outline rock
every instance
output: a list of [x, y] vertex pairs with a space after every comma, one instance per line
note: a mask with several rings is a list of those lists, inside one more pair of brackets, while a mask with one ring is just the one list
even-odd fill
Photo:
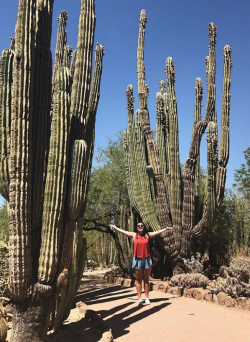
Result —
[[248, 298], [245, 304], [244, 310], [245, 309], [250, 311], [250, 298]]
[[165, 294], [168, 290], [168, 289], [167, 285], [162, 282], [160, 283], [158, 283], [157, 291], [164, 292]]
[[76, 308], [78, 308], [80, 313], [82, 317], [85, 317], [86, 311], [88, 310], [88, 306], [83, 302], [81, 301], [76, 303]]
[[238, 297], [235, 302], [235, 306], [240, 309], [245, 309], [246, 303], [248, 299], [245, 297]]
[[134, 286], [132, 284], [132, 280], [130, 279], [124, 279], [123, 284], [124, 286], [128, 286], [129, 287]]
[[102, 338], [97, 342], [113, 342], [113, 338], [112, 331], [110, 328], [110, 330], [103, 333], [102, 336]]
[[191, 298], [193, 297], [193, 291], [196, 289], [194, 288], [189, 288], [191, 289], [185, 288], [183, 294], [184, 297]]
[[213, 295], [210, 290], [204, 290], [204, 300], [209, 302], [213, 302], [214, 300]]
[[202, 290], [201, 288], [195, 288], [193, 292], [193, 298], [197, 299], [195, 300], [199, 300], [203, 299], [203, 295]]
[[123, 285], [124, 281], [124, 278], [120, 277], [116, 277], [115, 283], [121, 285]]
[[225, 301], [227, 296], [224, 292], [221, 292], [217, 294], [217, 299], [219, 304], [221, 305], [225, 305]]
[[233, 297], [227, 296], [225, 300], [225, 305], [228, 307], [234, 307], [235, 305], [235, 299], [231, 298]]
[[176, 286], [174, 287], [168, 287], [167, 289], [167, 293], [175, 295], [182, 296], [183, 294], [183, 288], [181, 287]]

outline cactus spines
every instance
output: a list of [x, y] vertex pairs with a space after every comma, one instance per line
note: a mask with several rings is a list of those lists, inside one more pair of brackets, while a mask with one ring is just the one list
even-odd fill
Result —
[[[203, 88], [200, 77], [195, 80], [195, 105], [194, 120], [189, 155], [185, 162], [182, 177], [179, 150], [179, 136], [177, 110], [177, 102], [175, 90], [175, 68], [173, 59], [169, 56], [166, 61], [167, 90], [164, 81], [160, 81], [160, 89], [156, 97], [157, 125], [157, 145], [154, 141], [149, 121], [149, 114], [147, 108], [147, 87], [145, 81], [144, 49], [146, 13], [143, 9], [140, 18], [140, 23], [137, 56], [138, 89], [140, 108], [134, 115], [132, 85], [127, 88], [128, 129], [124, 133], [124, 146], [128, 187], [132, 207], [138, 212], [146, 226], [154, 231], [164, 227], [172, 227], [162, 236], [166, 253], [174, 268], [174, 273], [185, 271], [183, 260], [190, 256], [194, 240], [207, 233], [212, 226], [223, 197], [229, 149], [229, 120], [231, 73], [231, 48], [226, 46], [224, 50], [224, 70], [223, 93], [222, 126], [220, 148], [220, 156], [218, 152], [218, 137], [217, 120], [215, 104], [215, 80], [216, 62], [215, 57], [216, 27], [214, 23], [209, 23], [209, 54], [206, 58], [207, 96], [206, 114], [203, 120], [201, 115], [203, 92]], [[199, 178], [200, 148], [201, 138], [207, 130], [207, 174], [203, 212], [199, 209]]]
[[[50, 49], [53, 5], [53, 0], [19, 0], [19, 6], [15, 37], [12, 41], [11, 48], [4, 51], [0, 61], [0, 191], [9, 200], [10, 290], [15, 309], [12, 340], [24, 341], [30, 339], [31, 332], [26, 327], [30, 324], [19, 319], [24, 310], [26, 317], [37, 321], [34, 327], [40, 324], [42, 328], [32, 332], [32, 340], [45, 341], [48, 318], [64, 284], [68, 282], [71, 289], [71, 297], [79, 284], [79, 277], [70, 284], [74, 275], [71, 270], [75, 263], [75, 256], [82, 256], [85, 251], [82, 241], [82, 236], [74, 241], [76, 225], [80, 231], [83, 216], [93, 154], [96, 112], [100, 93], [100, 84], [104, 51], [103, 45], [97, 44], [95, 64], [91, 88], [92, 57], [95, 22], [95, 0], [81, 0], [81, 9], [77, 47], [79, 51], [74, 53], [71, 64], [72, 48], [68, 46], [66, 28], [67, 12], [60, 12], [56, 49], [55, 68], [52, 76], [52, 59]], [[74, 203], [68, 203], [67, 198], [74, 199]], [[73, 177], [69, 183], [69, 172]], [[20, 330], [25, 333], [20, 337]], [[34, 315], [34, 306], [37, 311]]]

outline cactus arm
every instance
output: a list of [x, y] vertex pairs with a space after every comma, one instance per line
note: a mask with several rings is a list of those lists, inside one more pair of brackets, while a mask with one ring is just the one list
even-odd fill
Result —
[[67, 40], [66, 26], [67, 26], [68, 15], [66, 11], [62, 11], [57, 19], [58, 23], [57, 40], [56, 42], [55, 57], [54, 67], [52, 80], [52, 84], [54, 84], [56, 73], [58, 69], [62, 66], [66, 65], [63, 65], [64, 53], [64, 48], [66, 44]]
[[72, 55], [72, 59], [70, 69], [71, 75], [73, 80], [74, 76], [75, 68], [76, 64], [76, 60], [77, 50], [75, 50]]
[[[69, 220], [64, 217], [63, 220], [65, 219], [65, 229], [63, 237], [62, 241], [61, 239], [62, 245], [62, 250], [60, 258], [60, 266], [59, 271], [60, 275], [65, 274], [67, 279], [69, 267], [73, 249], [74, 233], [76, 226], [76, 222], [72, 220]], [[57, 282], [57, 286], [59, 287], [62, 285]]]
[[124, 130], [123, 135], [123, 144], [125, 163], [125, 170], [126, 180], [128, 191], [128, 193], [130, 201], [130, 205], [139, 213], [139, 209], [137, 205], [135, 195], [134, 184], [132, 180], [132, 171], [131, 160], [129, 151], [128, 138], [129, 140], [128, 134], [128, 130]]
[[[89, 104], [85, 121], [84, 136], [84, 137], [88, 136], [88, 132], [93, 130], [95, 122], [97, 109], [98, 104], [100, 96], [100, 87], [102, 71], [103, 63], [104, 50], [104, 46], [101, 45], [97, 43], [95, 51], [95, 60], [94, 67], [93, 78], [90, 95]], [[93, 137], [91, 137], [91, 138], [93, 142]]]
[[51, 129], [51, 135], [48, 162], [43, 210], [42, 229], [42, 240], [39, 264], [39, 279], [41, 282], [50, 283], [52, 282], [56, 273], [59, 256], [59, 251], [58, 240], [60, 235], [59, 230], [61, 226], [62, 215], [62, 211], [65, 199], [67, 159], [69, 128], [69, 118], [70, 100], [69, 96], [71, 85], [71, 78], [69, 69], [62, 67], [57, 70], [55, 80], [56, 90], [53, 97], [53, 101], [54, 105]]
[[95, 60], [93, 78], [88, 109], [84, 130], [85, 134], [84, 133], [85, 141], [81, 140], [76, 143], [76, 140], [74, 143], [74, 149], [73, 156], [71, 159], [71, 165], [69, 189], [67, 196], [68, 216], [72, 219], [76, 219], [85, 205], [86, 198], [92, 161], [94, 141], [95, 131], [94, 129], [95, 125], [96, 115], [100, 94], [100, 88], [104, 51], [104, 47], [97, 43], [96, 50], [96, 56]]
[[[211, 229], [214, 218], [222, 202], [224, 192], [226, 176], [226, 167], [229, 154], [229, 123], [230, 101], [231, 71], [231, 50], [229, 46], [224, 47], [224, 67], [223, 90], [221, 141], [220, 149], [219, 166], [218, 165], [218, 155], [217, 146], [218, 142], [217, 125], [215, 127], [211, 124], [208, 130], [208, 167], [206, 189], [204, 204], [203, 216], [201, 220], [192, 230], [191, 234], [197, 238], [204, 236], [208, 229]], [[213, 83], [215, 80], [213, 63], [210, 62], [210, 55], [207, 59], [206, 67], [208, 82], [208, 100], [206, 114], [204, 121], [203, 129], [205, 129], [210, 121], [215, 117], [215, 87]], [[210, 23], [209, 30], [210, 46], [215, 46], [216, 27], [213, 23]]]
[[21, 0], [19, 3], [19, 10], [16, 28], [15, 43], [15, 48], [13, 84], [12, 114], [11, 137], [10, 168], [9, 209], [9, 234], [10, 257], [9, 261], [10, 269], [10, 291], [14, 300], [21, 301], [27, 299], [29, 288], [32, 282], [31, 265], [31, 220], [32, 190], [31, 186], [32, 170], [32, 162], [31, 158], [32, 148], [32, 105], [34, 86], [31, 72], [34, 66], [34, 49], [33, 44], [35, 36], [34, 28], [35, 6], [36, 0], [27, 1]]
[[50, 47], [51, 40], [52, 26], [53, 0], [37, 0], [36, 17], [36, 35], [35, 39], [36, 43], [35, 48], [34, 79], [33, 118], [33, 132], [32, 145], [34, 160], [33, 159], [32, 200], [35, 205], [32, 205], [32, 258], [33, 274], [36, 279], [37, 273], [39, 253], [41, 228], [44, 190], [45, 186], [46, 173], [50, 132], [50, 127], [51, 95], [52, 59]]
[[73, 145], [71, 161], [70, 175], [70, 179], [68, 188], [69, 188], [67, 200], [68, 211], [68, 215], [70, 219], [75, 220], [79, 215], [81, 211], [83, 203], [84, 194], [85, 180], [84, 176], [85, 172], [85, 168], [87, 145], [84, 140], [76, 140]]
[[62, 288], [61, 297], [59, 305], [57, 309], [57, 313], [54, 328], [55, 331], [58, 331], [61, 325], [62, 320], [65, 320], [68, 316], [72, 307], [73, 302], [75, 298], [75, 294], [80, 285], [80, 280], [81, 282], [84, 267], [86, 258], [86, 241], [83, 237], [82, 228], [82, 219], [79, 219], [76, 226], [76, 229], [74, 233], [73, 250], [71, 259], [70, 263], [69, 272], [68, 278], [69, 278], [67, 285]]
[[[193, 131], [192, 135], [194, 132], [194, 128], [198, 122], [202, 120], [202, 113], [201, 115], [202, 109], [203, 90], [203, 86], [200, 78], [196, 78], [195, 83], [195, 107], [194, 122]], [[199, 201], [199, 195], [200, 175], [200, 151], [199, 149], [199, 153], [197, 156], [195, 170], [194, 190], [195, 202], [195, 223], [198, 222]]]
[[216, 175], [218, 159], [218, 143], [217, 124], [213, 122], [209, 122], [207, 132], [207, 156], [208, 154], [207, 163], [207, 177], [206, 184], [204, 205], [203, 214], [207, 213], [208, 226], [211, 227], [216, 213], [217, 208], [216, 197]]
[[166, 69], [168, 90], [169, 110], [169, 127], [170, 135], [169, 139], [170, 149], [170, 187], [171, 191], [170, 208], [171, 213], [172, 217], [172, 223], [175, 230], [175, 237], [176, 243], [178, 246], [181, 232], [181, 192], [181, 172], [180, 168], [179, 145], [178, 130], [177, 107], [177, 103], [175, 91], [175, 69], [173, 61], [171, 57], [168, 57], [166, 61]]
[[[184, 168], [184, 198], [183, 203], [184, 207], [182, 220], [184, 229], [188, 229], [189, 230], [194, 228], [193, 224], [197, 223], [197, 204], [194, 206], [195, 197], [197, 200], [197, 186], [199, 170], [199, 156], [201, 139], [210, 121], [217, 122], [215, 106], [215, 71], [216, 67], [215, 58], [216, 28], [215, 24], [211, 23], [209, 25], [209, 56], [205, 60], [206, 68], [207, 90], [207, 99], [206, 114], [203, 121], [199, 121], [194, 125], [189, 154], [189, 157]], [[199, 105], [199, 96], [201, 98], [203, 89], [199, 80], [197, 80], [196, 87], [196, 96], [198, 95], [195, 106], [197, 111], [197, 116], [194, 121], [194, 122], [198, 120], [199, 112], [201, 109], [201, 101]], [[192, 213], [193, 208], [195, 208], [196, 213], [194, 216]], [[190, 190], [190, 196], [186, 194], [189, 193], [188, 187], [192, 187]], [[192, 167], [192, 172], [189, 168]], [[191, 172], [194, 177], [191, 177]], [[193, 190], [193, 186], [196, 188]], [[198, 227], [201, 227], [200, 223]], [[189, 206], [191, 206], [189, 210]]]
[[217, 124], [211, 121], [208, 126], [207, 135], [208, 133], [207, 142], [207, 173], [205, 189], [205, 196], [204, 201], [203, 214], [201, 220], [197, 224], [191, 231], [192, 236], [197, 239], [205, 235], [212, 226], [216, 213], [218, 208], [216, 200], [216, 176], [218, 157], [218, 143]]
[[153, 187], [151, 187], [151, 196], [155, 201], [156, 212], [158, 217], [159, 223], [162, 227], [166, 227], [171, 224], [169, 214], [167, 202], [165, 189], [158, 157], [158, 151], [154, 140], [153, 133], [150, 127], [149, 116], [147, 108], [147, 99], [149, 90], [145, 82], [144, 48], [145, 33], [146, 21], [147, 23], [146, 11], [142, 10], [140, 14], [139, 22], [140, 22], [138, 43], [137, 56], [138, 89], [139, 96], [140, 110], [136, 113], [138, 113], [138, 119], [137, 121], [140, 127], [139, 129], [143, 132], [145, 138], [148, 163], [153, 172], [154, 183], [152, 182]]
[[[216, 72], [216, 52], [215, 48], [216, 42], [217, 33], [217, 29], [216, 25], [212, 22], [208, 24], [209, 32], [209, 55], [207, 61], [207, 86], [210, 85], [208, 84], [213, 85], [212, 95], [211, 93], [207, 93], [207, 105], [209, 102], [209, 96], [213, 96], [214, 100], [214, 104], [216, 101], [216, 88], [215, 84]], [[210, 120], [216, 123], [217, 123], [217, 117], [215, 105], [214, 106], [214, 110], [213, 112]]]
[[[90, 86], [92, 63], [92, 56], [94, 35], [95, 21], [95, 5], [94, 0], [87, 0], [81, 2], [81, 11], [79, 21], [77, 50], [75, 66], [74, 79], [72, 87], [71, 100], [71, 116], [78, 118], [81, 123], [83, 123], [87, 113], [88, 103], [89, 98]], [[75, 120], [73, 120], [72, 125], [72, 133], [75, 138], [79, 138], [77, 133], [78, 129], [77, 129], [75, 124]], [[80, 126], [78, 130], [81, 130]]]
[[8, 202], [9, 198], [9, 166], [10, 144], [10, 134], [11, 112], [12, 89], [13, 77], [13, 67], [14, 51], [11, 49], [5, 49], [2, 53], [0, 61], [0, 166], [0, 193]]
[[138, 208], [140, 214], [143, 220], [144, 224], [154, 230], [159, 230], [160, 226], [157, 219], [154, 205], [152, 201], [149, 181], [148, 176], [146, 170], [147, 166], [144, 139], [144, 135], [140, 129], [140, 125], [138, 121], [138, 112], [136, 113], [137, 119], [135, 124], [134, 119], [134, 108], [133, 104], [134, 100], [133, 93], [133, 88], [130, 84], [126, 89], [127, 102], [128, 124], [128, 143], [126, 147], [130, 161], [131, 165], [133, 187], [136, 204], [136, 208]]
[[85, 141], [87, 142], [87, 150], [85, 166], [85, 173], [84, 177], [85, 181], [84, 183], [85, 187], [83, 193], [84, 194], [82, 208], [83, 213], [86, 203], [86, 196], [88, 191], [90, 175], [91, 171], [93, 155], [94, 150], [95, 130], [96, 114], [100, 96], [100, 88], [102, 71], [104, 51], [104, 46], [97, 44], [95, 51], [95, 62], [94, 67], [93, 78], [90, 95], [89, 104], [85, 120], [84, 133], [83, 131]]
[[219, 208], [223, 200], [225, 184], [226, 176], [226, 166], [228, 162], [229, 156], [229, 128], [230, 116], [229, 118], [230, 110], [230, 102], [231, 92], [230, 94], [231, 86], [231, 70], [232, 64], [231, 49], [227, 44], [224, 48], [224, 73], [223, 84], [222, 107], [222, 111], [221, 134], [221, 138], [219, 160], [219, 166], [217, 170], [217, 187], [216, 191], [217, 199], [217, 204]]
[[[200, 146], [201, 136], [199, 135], [201, 126], [203, 125], [197, 124], [201, 122], [201, 115], [202, 99], [203, 89], [202, 84], [200, 78], [195, 79], [195, 106], [194, 121], [193, 132], [191, 142], [191, 146], [189, 158], [187, 158], [184, 166], [184, 170], [183, 174], [184, 178], [183, 199], [183, 207], [182, 222], [183, 230], [186, 232], [190, 231], [193, 227], [196, 221], [196, 215], [198, 214], [199, 194], [199, 166], [200, 160], [199, 156], [200, 152]], [[187, 255], [185, 251], [182, 255]], [[199, 130], [196, 128], [199, 127]]]
[[140, 24], [138, 41], [137, 58], [137, 62], [138, 84], [138, 93], [139, 97], [140, 109], [146, 109], [147, 107], [147, 101], [149, 90], [145, 82], [145, 74], [144, 55], [144, 51], [145, 31], [147, 20], [146, 13], [145, 9], [140, 12], [140, 16], [139, 20]]
[[73, 50], [71, 46], [67, 45], [64, 48], [63, 60], [62, 65], [63, 66], [69, 69], [70, 69], [71, 63], [72, 52]]
[[168, 202], [169, 203], [170, 194], [168, 189], [170, 188], [169, 178], [168, 173], [169, 175], [169, 123], [168, 102], [166, 90], [166, 86], [164, 81], [160, 81], [160, 92], [157, 93], [156, 98], [157, 123], [157, 129], [156, 133], [157, 137], [157, 145], [159, 153], [159, 161], [162, 172], [162, 175], [166, 189], [166, 193]]

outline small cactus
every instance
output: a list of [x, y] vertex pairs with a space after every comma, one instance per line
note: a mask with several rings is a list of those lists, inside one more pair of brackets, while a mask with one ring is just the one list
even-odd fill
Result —
[[169, 284], [171, 285], [169, 286], [177, 286], [187, 288], [192, 288], [201, 287], [206, 288], [209, 282], [209, 279], [205, 276], [199, 273], [189, 273], [187, 274], [179, 274], [172, 277]]
[[242, 297], [242, 296], [246, 297], [250, 297], [250, 293], [249, 274], [244, 271], [240, 269], [236, 269], [229, 267], [222, 266], [219, 271], [220, 275], [216, 280], [210, 282], [208, 287], [212, 292], [216, 294], [220, 292], [224, 292], [234, 298]]

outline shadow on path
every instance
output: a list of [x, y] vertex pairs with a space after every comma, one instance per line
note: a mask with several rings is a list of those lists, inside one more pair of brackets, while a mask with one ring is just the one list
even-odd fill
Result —
[[[97, 309], [97, 311], [105, 321], [108, 327], [112, 329], [114, 339], [129, 333], [129, 327], [133, 324], [161, 310], [170, 305], [169, 300], [177, 297], [165, 298], [167, 297], [149, 299], [154, 306], [137, 306], [137, 295], [133, 288], [128, 288], [121, 286], [112, 286], [102, 289], [97, 289], [90, 292], [84, 291], [77, 294], [76, 301], [81, 301], [88, 305], [91, 310], [91, 305], [100, 305], [100, 310]], [[109, 303], [113, 301], [113, 307], [110, 309], [102, 309], [105, 307], [105, 303]], [[125, 298], [128, 302], [124, 303]]]
[[[142, 306], [137, 306], [129, 309], [120, 313], [115, 314], [115, 310], [111, 315], [110, 311], [106, 312], [105, 310], [99, 312], [102, 317], [112, 316], [104, 321], [108, 326], [112, 328], [112, 331], [114, 339], [129, 333], [128, 328], [133, 324], [144, 319], [145, 318], [157, 312], [171, 304], [169, 303], [162, 303], [162, 304], [152, 307], [146, 309]], [[119, 306], [113, 309], [117, 309], [119, 312]]]

